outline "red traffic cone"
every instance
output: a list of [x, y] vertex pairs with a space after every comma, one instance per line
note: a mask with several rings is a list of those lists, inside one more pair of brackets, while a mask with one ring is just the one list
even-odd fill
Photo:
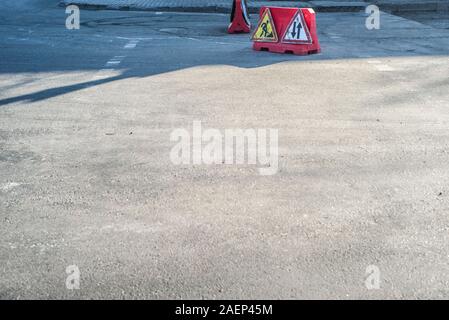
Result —
[[249, 33], [251, 28], [248, 12], [246, 4], [246, 0], [233, 0], [233, 4], [232, 9], [231, 16], [230, 20], [231, 22], [228, 28], [228, 33]]

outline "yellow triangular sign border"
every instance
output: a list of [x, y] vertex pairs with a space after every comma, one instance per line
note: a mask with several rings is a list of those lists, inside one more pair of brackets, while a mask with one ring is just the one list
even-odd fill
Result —
[[[252, 41], [265, 42], [278, 42], [278, 36], [276, 28], [274, 22], [272, 18], [271, 12], [269, 8], [266, 8], [262, 17], [259, 21], [259, 22], [252, 36]], [[270, 40], [258, 38], [256, 36], [257, 32], [259, 29], [259, 28], [265, 19], [265, 18], [267, 14], [274, 34], [274, 39]]]

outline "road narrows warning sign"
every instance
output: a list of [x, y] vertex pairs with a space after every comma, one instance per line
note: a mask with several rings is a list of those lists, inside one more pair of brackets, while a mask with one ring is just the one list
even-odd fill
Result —
[[269, 9], [266, 9], [263, 15], [263, 18], [260, 20], [255, 32], [254, 33], [252, 37], [253, 42], [254, 41], [273, 42], [277, 42], [278, 38], [275, 26]]
[[290, 22], [289, 26], [288, 26], [282, 39], [282, 42], [289, 43], [296, 43], [311, 44], [312, 40], [310, 34], [307, 24], [305, 22], [303, 14], [301, 10], [299, 9]]

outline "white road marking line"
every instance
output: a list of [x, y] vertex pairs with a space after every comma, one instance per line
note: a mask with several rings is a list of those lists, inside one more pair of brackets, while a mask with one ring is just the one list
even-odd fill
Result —
[[[236, 42], [230, 43], [232, 42], [226, 43], [227, 42], [213, 41], [213, 40], [211, 41], [207, 39], [200, 39], [188, 37], [183, 38], [183, 39], [195, 41], [202, 42], [206, 42], [215, 44], [228, 45], [234, 45], [235, 43]], [[242, 43], [247, 43], [245, 42], [239, 42]], [[178, 37], [181, 38], [183, 37]]]
[[103, 78], [108, 78], [116, 75], [113, 68], [103, 68], [105, 69], [100, 69], [99, 71], [95, 73], [93, 77], [94, 79]]
[[128, 37], [116, 36], [117, 39], [130, 40], [139, 40], [137, 41], [146, 40], [152, 40], [155, 38], [151, 37], [138, 37], [140, 38], [132, 37], [133, 38], [129, 37]]
[[375, 66], [377, 70], [382, 71], [394, 71], [394, 68], [391, 67], [387, 65], [380, 64]]
[[139, 41], [140, 40], [134, 39], [130, 41], [123, 47], [126, 49], [132, 49], [136, 47], [136, 46]]
[[377, 69], [379, 71], [389, 72], [394, 71], [396, 70], [390, 66], [379, 60], [369, 60], [367, 61], [369, 64], [373, 64], [376, 70]]
[[116, 65], [120, 64], [122, 59], [126, 57], [124, 56], [115, 56], [106, 63], [106, 66]]

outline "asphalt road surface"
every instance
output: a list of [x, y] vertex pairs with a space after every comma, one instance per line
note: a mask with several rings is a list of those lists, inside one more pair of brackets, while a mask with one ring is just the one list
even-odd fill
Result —
[[[366, 30], [364, 13], [329, 13], [317, 14], [322, 54], [303, 57], [252, 51], [248, 35], [227, 35], [228, 15], [90, 11], [82, 11], [80, 30], [65, 29], [66, 10], [57, 6], [57, 1], [21, 1], [0, 3], [0, 299], [49, 298], [191, 298], [335, 298], [449, 298], [449, 31], [444, 23], [424, 24], [416, 20], [382, 13], [380, 30]], [[279, 169], [276, 175], [262, 176], [253, 165], [174, 165], [170, 159], [170, 134], [177, 128], [191, 128], [194, 121], [201, 121], [205, 128], [279, 129]], [[76, 266], [80, 273], [79, 289], [67, 289], [67, 266]]]

